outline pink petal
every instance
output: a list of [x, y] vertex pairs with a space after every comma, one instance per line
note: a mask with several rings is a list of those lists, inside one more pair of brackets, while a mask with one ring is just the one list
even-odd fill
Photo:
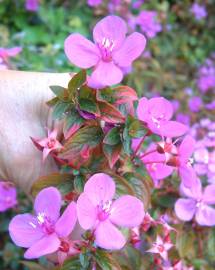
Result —
[[143, 121], [147, 122], [148, 118], [149, 118], [148, 109], [148, 99], [144, 97], [140, 99], [137, 107], [137, 113], [138, 119], [142, 120]]
[[99, 224], [95, 231], [95, 241], [98, 246], [105, 249], [116, 250], [123, 248], [124, 244], [125, 246], [126, 241], [122, 233], [108, 220], [105, 221], [100, 223]]
[[40, 191], [35, 200], [34, 207], [34, 209], [37, 215], [40, 214], [44, 214], [45, 216], [50, 218], [52, 222], [57, 221], [58, 217], [59, 219], [61, 204], [61, 195], [57, 188], [51, 187], [47, 188], [46, 188], [41, 191]]
[[188, 131], [189, 127], [179, 122], [173, 121], [168, 121], [161, 125], [160, 130], [160, 135], [162, 135], [166, 137], [172, 138], [174, 137], [178, 137], [183, 135]]
[[162, 97], [154, 97], [156, 98], [151, 98], [148, 102], [148, 106], [151, 117], [152, 116], [159, 119], [161, 116], [163, 119], [163, 116], [165, 120], [170, 120], [173, 114], [173, 107], [171, 103], [166, 99]]
[[77, 201], [77, 212], [78, 220], [82, 228], [86, 230], [94, 227], [96, 220], [97, 216], [97, 212], [96, 207], [92, 204], [91, 199], [87, 198], [89, 197], [83, 193], [79, 196], [79, 197]]
[[196, 174], [192, 166], [188, 164], [186, 165], [180, 166], [179, 169], [179, 174], [182, 182], [184, 186], [190, 188], [192, 186], [193, 182], [197, 177], [196, 178]]
[[180, 186], [180, 191], [181, 195], [198, 200], [202, 198], [202, 187], [200, 179], [196, 177], [196, 178], [192, 180], [192, 185], [191, 183], [190, 187], [186, 187], [182, 182]]
[[89, 68], [96, 65], [99, 60], [100, 56], [100, 53], [96, 45], [81, 35], [79, 34], [72, 34], [67, 37], [67, 38], [64, 45], [65, 53], [70, 61], [75, 65], [81, 68]]
[[84, 192], [88, 197], [90, 200], [94, 205], [95, 206], [99, 205], [102, 201], [104, 203], [111, 200], [112, 200], [113, 197], [115, 193], [115, 183], [112, 178], [108, 175], [103, 173], [97, 173], [90, 177], [86, 183], [84, 188]]
[[144, 36], [141, 34], [137, 32], [135, 32], [133, 33], [127, 37], [122, 45], [118, 50], [113, 53], [113, 58], [115, 63], [121, 67], [127, 67], [131, 66], [133, 61], [139, 57], [142, 53], [144, 49], [146, 44], [146, 40]]
[[93, 37], [95, 42], [101, 44], [103, 43], [104, 39], [107, 39], [114, 44], [114, 49], [117, 49], [123, 42], [125, 38], [125, 36], [127, 32], [127, 28], [126, 24], [123, 19], [117, 16], [107, 16], [98, 22], [95, 26], [93, 32]]
[[171, 175], [174, 169], [173, 167], [163, 164], [155, 163], [154, 163], [152, 164], [146, 165], [146, 167], [149, 173], [154, 180], [161, 180], [166, 178]]
[[215, 184], [210, 184], [212, 185], [208, 185], [205, 189], [203, 195], [203, 199], [206, 204], [215, 204]]
[[33, 216], [30, 214], [22, 214], [14, 217], [11, 221], [9, 225], [9, 230], [10, 236], [15, 244], [18, 246], [25, 247], [27, 248], [33, 245], [33, 244], [44, 236], [44, 234], [41, 228], [38, 223], [37, 219]]
[[77, 220], [77, 218], [76, 203], [72, 202], [67, 206], [67, 207], [62, 215], [57, 222], [55, 226], [55, 230], [59, 237], [67, 237], [73, 230]]
[[175, 212], [179, 219], [183, 220], [184, 221], [190, 221], [193, 217], [195, 213], [196, 209], [196, 201], [192, 199], [178, 199], [175, 204]]
[[123, 74], [120, 68], [119, 68], [112, 62], [108, 62], [100, 61], [98, 65], [96, 66], [89, 79], [88, 80], [88, 84], [90, 87], [97, 88], [101, 88], [107, 86], [116, 85], [114, 84], [120, 83], [123, 78]]
[[128, 195], [124, 195], [115, 201], [112, 205], [110, 218], [111, 222], [119, 226], [132, 228], [133, 227], [139, 226], [143, 220], [144, 214], [144, 209], [143, 204], [140, 200], [133, 196]]
[[43, 162], [44, 162], [50, 153], [50, 152], [54, 150], [51, 148], [46, 148], [46, 146], [43, 150]]
[[189, 135], [186, 135], [179, 147], [179, 151], [180, 159], [181, 162], [187, 161], [191, 156], [194, 150], [196, 142], [195, 141], [193, 137]]
[[58, 131], [56, 128], [51, 131], [48, 130], [48, 137], [51, 139], [55, 140], [57, 137]]
[[205, 205], [201, 206], [203, 207], [200, 206], [197, 211], [195, 217], [198, 224], [204, 226], [214, 226], [215, 224], [215, 209], [209, 206]]
[[37, 242], [32, 246], [25, 252], [24, 257], [27, 259], [32, 259], [39, 258], [39, 257], [53, 253], [58, 250], [58, 249], [60, 246], [60, 241], [56, 234], [55, 233], [46, 236]]

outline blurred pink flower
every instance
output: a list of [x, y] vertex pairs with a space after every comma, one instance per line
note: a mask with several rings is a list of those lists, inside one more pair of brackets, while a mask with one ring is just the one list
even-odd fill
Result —
[[68, 205], [61, 217], [60, 218], [61, 198], [60, 192], [54, 187], [50, 187], [42, 190], [37, 196], [34, 204], [34, 208], [36, 215], [28, 214], [20, 214], [14, 217], [11, 221], [9, 225], [9, 232], [11, 237], [13, 241], [16, 245], [21, 247], [28, 248], [24, 255], [25, 259], [31, 259], [38, 258], [45, 255], [53, 253], [57, 251], [61, 248], [61, 242], [64, 241], [64, 238], [67, 238], [72, 231], [76, 223], [77, 219], [76, 209], [76, 205], [73, 201]]
[[140, 25], [141, 30], [145, 33], [148, 38], [154, 38], [157, 34], [158, 33], [162, 31], [162, 26], [158, 20], [157, 19], [157, 12], [155, 11], [142, 10], [138, 16], [136, 20], [136, 23]]
[[93, 7], [96, 6], [100, 5], [102, 2], [102, 0], [87, 0], [87, 3], [88, 5]]
[[188, 131], [188, 127], [183, 124], [180, 123], [175, 121], [170, 121], [173, 115], [173, 107], [171, 103], [169, 101], [162, 97], [158, 97], [152, 98], [148, 100], [148, 99], [144, 97], [139, 100], [139, 103], [137, 109], [137, 114], [139, 119], [147, 123], [148, 127], [152, 132], [161, 136], [170, 137], [175, 137], [180, 136], [184, 134]]
[[14, 57], [22, 51], [22, 48], [21, 47], [5, 48], [0, 47], [0, 58], [4, 59], [3, 60], [7, 59], [11, 57]]
[[193, 3], [192, 7], [190, 8], [190, 12], [195, 16], [196, 20], [200, 20], [206, 17], [207, 17], [207, 13], [206, 9], [204, 5], [201, 5], [197, 3]]
[[172, 248], [173, 246], [173, 244], [168, 241], [165, 241], [158, 235], [156, 239], [156, 240], [157, 241], [152, 244], [152, 248], [146, 251], [152, 253], [156, 253], [160, 254], [161, 257], [165, 260], [169, 259], [168, 258], [168, 250]]
[[39, 139], [31, 138], [34, 143], [37, 147], [42, 149], [43, 153], [43, 161], [45, 161], [45, 160], [49, 154], [53, 151], [60, 149], [63, 147], [61, 143], [57, 140], [57, 129], [54, 129], [54, 130], [50, 132], [48, 129], [48, 137], [47, 137], [43, 139]]
[[178, 199], [175, 204], [175, 211], [178, 218], [184, 221], [190, 221], [194, 216], [198, 224], [204, 226], [215, 226], [215, 209], [211, 205], [215, 204], [215, 184], [209, 185], [203, 190], [202, 189], [201, 181], [197, 178], [191, 182], [193, 183], [190, 188], [185, 187], [182, 182], [180, 189], [180, 193], [184, 196], [188, 198]]
[[30, 11], [35, 12], [39, 9], [39, 4], [40, 0], [26, 0], [25, 2], [25, 6], [26, 10]]
[[85, 185], [83, 193], [79, 197], [77, 203], [77, 213], [79, 222], [82, 228], [86, 230], [90, 229], [94, 231], [95, 237], [95, 242], [99, 247], [112, 250], [121, 249], [125, 245], [126, 241], [123, 235], [116, 227], [116, 226], [132, 228], [140, 225], [143, 220], [144, 214], [144, 210], [143, 203], [135, 197], [128, 195], [122, 196], [113, 202], [113, 198], [115, 193], [115, 184], [113, 180], [109, 175], [102, 173], [97, 173], [90, 178]]
[[129, 68], [132, 64], [132, 62], [140, 56], [144, 49], [146, 44], [146, 39], [142, 34], [135, 32], [126, 37], [127, 30], [126, 23], [120, 17], [114, 16], [107, 16], [96, 24], [93, 31], [93, 37], [95, 44], [78, 33], [71, 34], [65, 41], [65, 52], [69, 60], [78, 67], [85, 69], [94, 67], [92, 73], [88, 80], [89, 85], [96, 88], [101, 88], [119, 83], [123, 78], [123, 73], [125, 68]]
[[3, 212], [9, 209], [10, 208], [14, 207], [17, 203], [17, 198], [16, 189], [13, 185], [12, 183], [8, 182], [1, 181], [0, 184], [0, 212]]

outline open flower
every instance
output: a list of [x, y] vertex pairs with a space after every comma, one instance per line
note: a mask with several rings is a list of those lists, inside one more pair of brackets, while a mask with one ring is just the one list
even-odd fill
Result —
[[70, 203], [60, 218], [61, 198], [60, 192], [54, 187], [50, 187], [42, 190], [36, 197], [34, 205], [35, 215], [29, 214], [21, 214], [14, 217], [11, 221], [9, 225], [9, 232], [11, 237], [13, 241], [16, 245], [21, 247], [28, 248], [24, 255], [25, 259], [31, 259], [38, 258], [45, 255], [53, 253], [57, 251], [61, 248], [61, 243], [65, 243], [64, 239], [67, 238], [72, 231], [76, 223], [77, 219], [76, 208], [76, 204], [73, 202]]
[[102, 173], [97, 173], [90, 178], [85, 185], [83, 192], [78, 199], [77, 204], [77, 213], [79, 222], [82, 228], [86, 230], [90, 229], [94, 231], [96, 245], [102, 248], [114, 250], [117, 249], [121, 249], [125, 245], [126, 241], [122, 233], [118, 230], [116, 226], [131, 228], [141, 225], [144, 215], [143, 203], [135, 197], [128, 195], [122, 196], [113, 202], [113, 198], [115, 193], [115, 184], [112, 178], [106, 174]]
[[9, 60], [8, 59], [8, 58], [13, 57], [14, 57], [22, 51], [22, 48], [21, 47], [5, 48], [0, 47], [0, 58], [1, 58], [5, 61]]
[[183, 124], [180, 123], [175, 121], [170, 121], [173, 115], [173, 107], [171, 103], [167, 100], [165, 98], [161, 97], [152, 98], [148, 100], [148, 99], [144, 97], [139, 100], [139, 101], [137, 109], [137, 114], [139, 119], [147, 123], [148, 127], [152, 132], [161, 136], [169, 137], [169, 138], [181, 136], [187, 132], [188, 131], [188, 127]]
[[173, 246], [173, 244], [168, 241], [165, 241], [158, 235], [156, 239], [156, 243], [155, 241], [152, 245], [152, 246], [153, 247], [146, 252], [155, 253], [161, 254], [159, 255], [165, 260], [169, 259], [168, 258], [168, 250], [172, 248]]
[[10, 208], [14, 207], [17, 203], [16, 195], [16, 189], [13, 185], [12, 183], [8, 182], [1, 181], [0, 184], [0, 212], [3, 212]]
[[155, 187], [159, 187], [159, 185], [161, 182], [161, 180], [171, 175], [174, 169], [173, 167], [166, 165], [166, 158], [165, 154], [158, 153], [156, 150], [157, 149], [157, 145], [153, 144], [146, 150], [146, 153], [150, 153], [141, 158], [142, 162], [146, 165], [146, 168], [153, 180]]
[[119, 16], [107, 16], [96, 24], [93, 31], [93, 37], [95, 44], [78, 33], [71, 34], [65, 41], [65, 52], [69, 60], [78, 67], [86, 69], [94, 67], [88, 82], [90, 86], [97, 88], [113, 85], [119, 83], [123, 78], [123, 70], [130, 67], [133, 61], [139, 57], [145, 48], [146, 42], [145, 38], [142, 34], [135, 32], [130, 35], [126, 38], [127, 29], [126, 24]]
[[48, 136], [45, 138], [41, 139], [37, 139], [31, 138], [34, 143], [38, 148], [42, 149], [43, 153], [43, 161], [45, 161], [45, 160], [49, 154], [53, 151], [60, 149], [63, 147], [61, 143], [57, 140], [57, 129], [52, 130], [54, 131], [49, 131], [48, 129]]
[[211, 205], [215, 204], [215, 184], [209, 185], [203, 190], [202, 189], [201, 181], [197, 178], [191, 182], [193, 182], [190, 188], [186, 188], [182, 183], [180, 189], [182, 195], [188, 198], [181, 198], [176, 201], [175, 206], [175, 210], [176, 214], [181, 220], [186, 221], [190, 221], [194, 216], [198, 224], [204, 226], [215, 226], [215, 209]]

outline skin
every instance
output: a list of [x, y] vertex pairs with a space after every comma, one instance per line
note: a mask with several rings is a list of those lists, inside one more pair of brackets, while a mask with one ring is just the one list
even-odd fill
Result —
[[30, 136], [37, 138], [41, 138], [46, 137], [47, 133], [46, 128], [53, 128], [54, 124], [50, 119], [50, 110], [45, 102], [54, 97], [48, 86], [52, 85], [67, 86], [68, 82], [71, 77], [68, 73], [43, 73], [5, 70], [7, 71], [0, 71], [0, 178], [6, 180], [12, 181], [28, 194], [33, 183], [39, 176], [48, 174], [48, 173], [58, 171], [53, 161], [50, 157], [43, 164], [42, 159], [42, 152], [37, 150], [30, 139]]

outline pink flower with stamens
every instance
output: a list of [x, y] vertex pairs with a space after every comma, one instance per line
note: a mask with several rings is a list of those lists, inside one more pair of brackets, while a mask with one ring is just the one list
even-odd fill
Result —
[[156, 239], [156, 240], [157, 241], [152, 244], [152, 248], [146, 251], [152, 253], [156, 253], [160, 254], [161, 257], [165, 260], [169, 259], [168, 258], [168, 250], [172, 248], [173, 246], [173, 244], [168, 241], [165, 241], [158, 235]]
[[85, 185], [83, 193], [79, 197], [77, 203], [77, 213], [79, 222], [82, 228], [86, 230], [90, 229], [94, 232], [96, 245], [102, 248], [113, 250], [121, 249], [125, 245], [126, 241], [124, 236], [116, 226], [131, 228], [141, 225], [144, 215], [144, 209], [143, 204], [140, 200], [133, 196], [127, 195], [122, 196], [114, 201], [113, 200], [115, 192], [115, 184], [113, 180], [109, 175], [102, 173], [97, 173], [90, 178]]
[[0, 212], [3, 212], [9, 209], [14, 207], [17, 203], [17, 198], [16, 200], [17, 195], [16, 193], [16, 189], [12, 183], [8, 182], [1, 181], [0, 184]]
[[93, 37], [95, 44], [78, 33], [71, 34], [65, 41], [65, 52], [69, 60], [78, 67], [86, 69], [93, 68], [93, 70], [88, 82], [91, 87], [100, 88], [113, 85], [121, 82], [124, 74], [124, 69], [129, 68], [132, 64], [132, 62], [140, 56], [144, 49], [146, 44], [146, 39], [142, 34], [135, 32], [126, 37], [127, 29], [126, 23], [119, 16], [107, 16], [96, 24], [93, 31]]
[[161, 136], [172, 138], [172, 137], [176, 137], [181, 136], [187, 132], [188, 131], [188, 127], [181, 123], [174, 121], [170, 121], [173, 115], [173, 107], [171, 103], [169, 101], [162, 97], [158, 97], [152, 98], [148, 100], [148, 99], [144, 97], [139, 100], [139, 103], [137, 109], [137, 114], [138, 118], [146, 123], [147, 123], [148, 127], [152, 132]]
[[61, 149], [63, 147], [61, 143], [57, 140], [57, 129], [54, 129], [54, 130], [50, 132], [48, 129], [48, 136], [46, 138], [40, 139], [36, 139], [31, 137], [32, 140], [35, 145], [40, 149], [42, 149], [43, 153], [43, 161], [45, 161], [45, 160], [49, 154], [53, 151]]
[[175, 211], [178, 218], [184, 221], [190, 221], [194, 216], [198, 224], [202, 226], [215, 226], [215, 209], [211, 206], [215, 204], [215, 184], [209, 185], [203, 190], [202, 189], [201, 181], [197, 178], [194, 180], [193, 178], [192, 184], [190, 188], [186, 188], [182, 183], [180, 187], [180, 192], [185, 198], [178, 199], [175, 204]]
[[36, 197], [34, 205], [35, 215], [29, 214], [20, 214], [14, 217], [11, 221], [9, 225], [9, 232], [11, 237], [13, 241], [16, 245], [21, 247], [28, 248], [24, 255], [25, 259], [31, 259], [38, 258], [45, 255], [51, 254], [61, 249], [63, 244], [72, 231], [76, 223], [77, 219], [76, 209], [76, 205], [73, 201], [68, 205], [61, 217], [60, 214], [61, 202], [61, 197], [60, 193], [57, 189], [53, 187], [49, 187], [42, 190]]

